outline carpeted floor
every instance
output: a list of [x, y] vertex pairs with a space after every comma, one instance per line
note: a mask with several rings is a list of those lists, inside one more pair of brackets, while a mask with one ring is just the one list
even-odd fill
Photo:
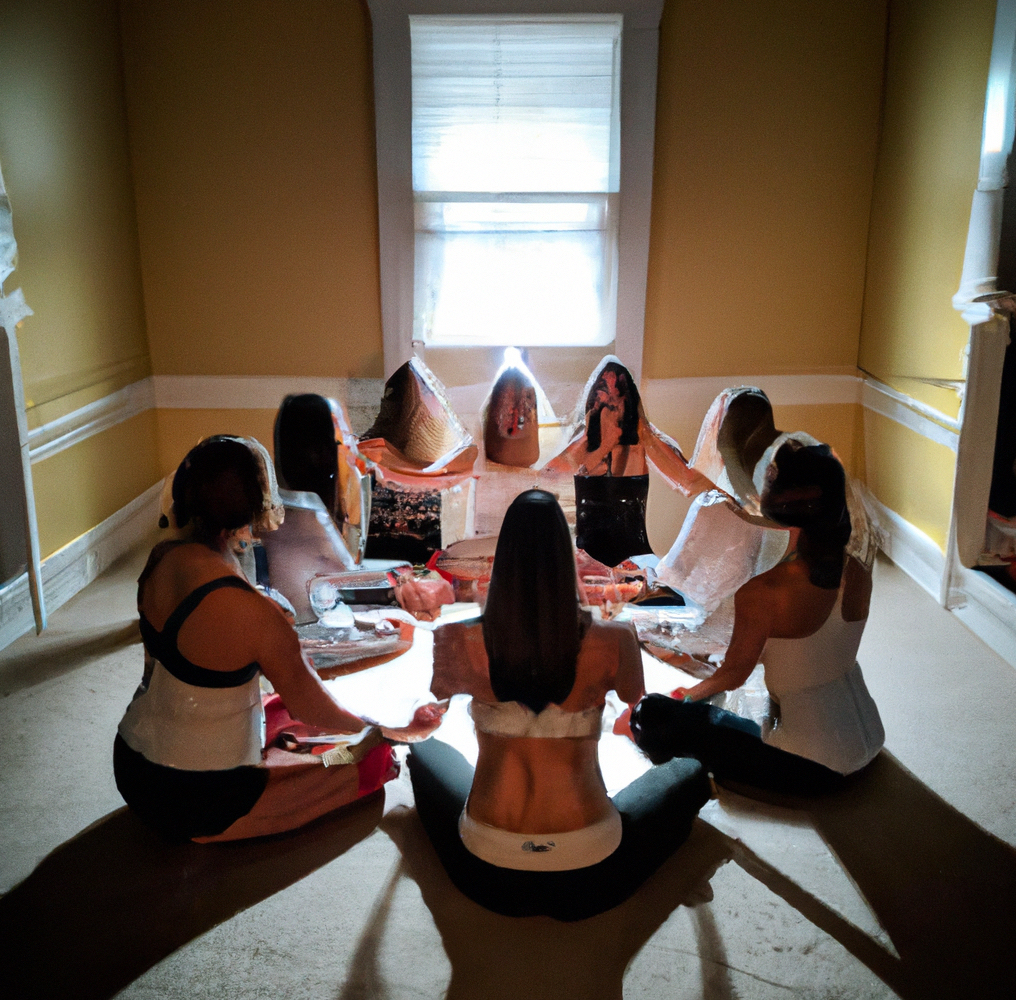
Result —
[[986, 997], [1016, 995], [1016, 738], [1016, 673], [890, 563], [879, 562], [872, 613], [859, 658], [885, 723], [888, 752], [852, 791], [809, 808], [807, 817], [838, 858], [892, 943], [889, 952], [821, 914], [793, 879], [794, 864], [731, 863], [731, 842], [702, 820], [689, 841], [635, 897], [611, 912], [574, 924], [497, 917], [463, 898], [445, 877], [415, 816], [406, 775], [380, 795], [289, 836], [230, 846], [165, 845], [132, 818], [116, 792], [111, 773], [111, 737], [142, 670], [132, 587], [145, 555], [141, 551], [119, 564], [52, 616], [52, 628], [41, 637], [27, 636], [0, 653], [0, 892], [0, 941], [5, 995], [24, 997], [299, 998], [527, 997], [774, 998]]

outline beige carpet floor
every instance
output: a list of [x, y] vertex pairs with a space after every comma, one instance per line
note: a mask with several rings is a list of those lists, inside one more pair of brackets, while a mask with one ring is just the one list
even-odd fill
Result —
[[165, 845], [133, 819], [116, 792], [111, 769], [112, 735], [142, 670], [132, 587], [145, 555], [140, 551], [118, 564], [52, 616], [51, 629], [41, 637], [27, 636], [0, 652], [0, 942], [3, 994], [11, 997], [138, 998], [528, 998], [835, 998], [1016, 996], [1016, 673], [890, 563], [878, 564], [873, 610], [859, 658], [886, 725], [888, 752], [851, 792], [811, 807], [807, 813], [883, 926], [898, 958], [835, 926], [816, 927], [806, 896], [794, 887], [792, 857], [765, 883], [731, 861], [730, 843], [701, 820], [687, 844], [628, 903], [596, 918], [573, 924], [497, 917], [463, 898], [445, 877], [416, 818], [406, 775], [380, 795], [292, 835], [242, 845]]

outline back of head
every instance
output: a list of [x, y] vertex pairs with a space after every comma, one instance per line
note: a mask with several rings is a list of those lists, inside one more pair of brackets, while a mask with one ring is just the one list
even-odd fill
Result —
[[251, 448], [239, 439], [225, 436], [215, 436], [203, 440], [189, 452], [175, 474], [172, 490], [174, 519], [178, 528], [192, 525], [195, 538], [210, 542], [223, 531], [231, 531], [257, 521], [265, 511], [265, 494], [262, 469]]
[[802, 529], [798, 549], [809, 565], [811, 582], [818, 586], [829, 588], [838, 586], [842, 572], [845, 547], [850, 538], [851, 524], [846, 502], [846, 483], [844, 470], [827, 444], [807, 445], [791, 440], [777, 450], [765, 487], [762, 502], [762, 513], [781, 524]]
[[491, 686], [499, 701], [518, 701], [539, 713], [550, 701], [559, 704], [567, 698], [575, 682], [575, 666], [581, 639], [574, 554], [565, 517], [552, 494], [537, 489], [520, 494], [508, 508], [499, 536], [483, 620], [483, 633], [489, 664]]
[[279, 409], [274, 426], [275, 460], [276, 470], [281, 483], [288, 490], [317, 493], [329, 509], [335, 509], [335, 493], [338, 464], [335, 427], [331, 406], [325, 397], [314, 394], [286, 395]]

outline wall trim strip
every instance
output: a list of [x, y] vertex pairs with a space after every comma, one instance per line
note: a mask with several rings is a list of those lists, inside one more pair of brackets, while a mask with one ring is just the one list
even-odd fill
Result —
[[316, 393], [340, 399], [350, 408], [379, 405], [385, 381], [379, 378], [338, 378], [299, 376], [200, 376], [156, 375], [155, 380], [155, 404], [158, 408], [175, 409], [277, 409], [283, 397], [288, 394]]
[[962, 593], [964, 603], [952, 609], [958, 618], [1000, 656], [1016, 668], [1016, 595], [982, 572], [958, 566], [953, 569], [953, 585], [958, 585]]
[[944, 555], [938, 545], [927, 535], [880, 501], [865, 486], [863, 490], [866, 507], [875, 524], [880, 548], [902, 569], [938, 602], [945, 563]]
[[955, 452], [958, 448], [960, 424], [957, 419], [951, 418], [929, 406], [911, 398], [887, 385], [871, 378], [864, 378], [860, 400], [865, 409], [878, 413]]
[[125, 387], [100, 399], [29, 431], [28, 438], [31, 463], [35, 464], [88, 438], [155, 407], [155, 392], [152, 378], [148, 377]]
[[765, 391], [771, 402], [778, 406], [791, 405], [846, 404], [861, 403], [861, 380], [857, 375], [836, 373], [774, 375], [682, 377], [667, 379], [652, 379], [644, 380], [654, 393], [670, 392], [713, 398], [726, 388], [741, 385], [757, 386]]
[[[57, 419], [29, 431], [30, 454], [33, 465], [149, 409], [276, 409], [285, 394], [321, 393], [344, 401], [355, 428], [365, 430], [378, 408], [384, 384], [382, 378], [291, 376], [209, 376], [155, 375], [139, 381]], [[644, 380], [643, 393], [651, 398], [671, 393], [690, 399], [710, 401], [722, 390], [733, 385], [756, 385], [766, 391], [775, 406], [859, 404], [955, 451], [958, 444], [958, 422], [873, 379], [842, 373], [691, 377]], [[451, 387], [451, 395], [464, 390]]]
[[[42, 562], [42, 578], [47, 608], [50, 613], [65, 603], [119, 558], [155, 532], [159, 514], [159, 503], [163, 484], [161, 480], [128, 504]], [[35, 626], [26, 572], [0, 588], [0, 650]]]

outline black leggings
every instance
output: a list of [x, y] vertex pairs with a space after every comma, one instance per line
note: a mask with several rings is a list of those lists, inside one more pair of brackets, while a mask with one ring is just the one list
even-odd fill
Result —
[[656, 764], [679, 755], [696, 758], [721, 783], [728, 781], [783, 795], [811, 796], [834, 791], [845, 783], [845, 776], [816, 762], [767, 744], [762, 740], [760, 728], [753, 722], [704, 702], [681, 702], [660, 694], [650, 694], [632, 712], [631, 729], [639, 746]]
[[473, 769], [459, 752], [439, 740], [432, 739], [414, 746], [408, 760], [418, 815], [451, 881], [464, 894], [487, 909], [508, 916], [550, 916], [563, 921], [585, 919], [618, 905], [635, 893], [640, 886], [688, 837], [696, 814], [709, 798], [710, 789], [707, 776], [697, 761], [680, 759], [652, 769], [612, 798], [621, 815], [623, 835], [619, 848], [602, 862], [580, 869], [551, 872], [522, 871], [495, 866], [471, 854], [461, 841], [457, 826], [473, 781]]

